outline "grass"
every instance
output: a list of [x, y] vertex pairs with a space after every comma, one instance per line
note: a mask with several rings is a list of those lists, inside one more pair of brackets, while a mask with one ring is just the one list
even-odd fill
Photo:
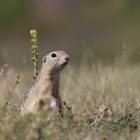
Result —
[[[56, 113], [58, 112], [44, 110], [35, 115], [31, 114], [23, 117], [19, 116], [18, 114], [13, 112], [13, 107], [23, 96], [23, 94], [29, 86], [27, 83], [30, 83], [31, 75], [29, 79], [28, 73], [24, 72], [17, 72], [13, 69], [8, 69], [6, 73], [3, 72], [0, 78], [1, 78], [0, 84], [1, 90], [1, 101], [0, 116], [0, 139], [3, 140], [26, 140], [59, 140], [63, 139], [67, 140], [71, 139], [76, 140], [84, 139], [85, 140], [109, 140], [113, 139], [120, 140], [138, 140], [140, 137], [140, 88], [140, 64], [134, 65], [118, 63], [120, 60], [110, 65], [104, 64], [100, 62], [95, 62], [91, 63], [91, 58], [87, 59], [82, 59], [81, 67], [69, 66], [67, 68], [63, 73], [61, 79], [61, 93], [64, 101], [64, 105], [65, 109], [64, 118], [62, 118]], [[6, 102], [7, 98], [12, 91], [11, 99], [9, 104], [5, 106], [3, 102]], [[17, 85], [15, 83], [17, 75], [21, 75]], [[14, 93], [13, 91], [13, 87], [15, 87]]]
[[[91, 52], [86, 50], [78, 67], [71, 65], [67, 67], [67, 70], [64, 70], [61, 79], [61, 85], [60, 89], [63, 101], [64, 111], [64, 118], [60, 117], [57, 111], [49, 110], [43, 110], [34, 115], [32, 113], [22, 117], [16, 112], [17, 105], [19, 104], [25, 93], [30, 86], [32, 82], [31, 71], [26, 69], [22, 71], [18, 72], [13, 68], [4, 67], [0, 73], [0, 104], [1, 102], [0, 111], [0, 140], [61, 140], [61, 139], [68, 140], [82, 140], [80, 139], [89, 140], [110, 140], [114, 139], [119, 140], [139, 140], [140, 138], [140, 86], [140, 64], [133, 65], [129, 63], [129, 59], [131, 54], [124, 50], [116, 59], [113, 64], [106, 64], [102, 62], [95, 60]], [[37, 62], [34, 67], [34, 71], [35, 77], [37, 70]]]

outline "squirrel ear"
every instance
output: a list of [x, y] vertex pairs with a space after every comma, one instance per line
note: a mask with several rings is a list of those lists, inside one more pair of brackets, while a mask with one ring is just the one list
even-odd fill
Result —
[[47, 62], [46, 61], [46, 55], [43, 60], [43, 63]]

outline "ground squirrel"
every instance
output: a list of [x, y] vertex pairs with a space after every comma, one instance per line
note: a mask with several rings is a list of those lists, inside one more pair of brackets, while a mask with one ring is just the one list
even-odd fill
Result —
[[37, 79], [29, 91], [28, 91], [26, 100], [23, 102], [20, 108], [20, 114], [23, 115], [29, 113], [34, 113], [42, 109], [46, 104], [47, 107], [48, 103], [47, 100], [51, 98], [51, 102], [49, 104], [50, 108], [54, 108], [58, 107], [60, 112], [63, 109], [59, 92], [59, 85], [60, 73], [62, 69], [66, 66], [69, 60], [69, 55], [67, 54], [63, 51], [54, 51], [48, 54], [49, 55], [44, 56], [43, 61], [42, 67]]

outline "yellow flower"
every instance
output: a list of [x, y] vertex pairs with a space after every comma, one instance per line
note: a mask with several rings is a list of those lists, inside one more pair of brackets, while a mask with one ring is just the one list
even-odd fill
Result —
[[35, 29], [31, 29], [33, 30], [30, 30], [31, 37], [33, 38], [37, 38], [37, 31]]

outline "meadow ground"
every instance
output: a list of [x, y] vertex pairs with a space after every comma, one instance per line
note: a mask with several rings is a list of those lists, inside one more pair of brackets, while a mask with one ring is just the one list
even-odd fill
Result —
[[[140, 71], [140, 64], [136, 64], [134, 65], [127, 63], [126, 59], [118, 59], [112, 64], [105, 64], [101, 62], [97, 61], [90, 61], [94, 58], [90, 57], [82, 60], [79, 67], [69, 65], [65, 71], [64, 69], [61, 79], [61, 89], [60, 89], [64, 103], [64, 118], [61, 118], [56, 112], [48, 110], [44, 110], [35, 115], [30, 114], [23, 117], [19, 116], [18, 114], [13, 112], [13, 105], [16, 106], [19, 102], [23, 95], [30, 86], [31, 84], [31, 73], [26, 69], [21, 72], [17, 72], [14, 68], [9, 68], [1, 73], [0, 79], [0, 87], [1, 91], [0, 98], [1, 103], [0, 114], [0, 140], [69, 140], [110, 140], [114, 139], [119, 140], [140, 140]], [[20, 75], [19, 84], [16, 80], [18, 75]], [[8, 103], [5, 105], [3, 104]]]

